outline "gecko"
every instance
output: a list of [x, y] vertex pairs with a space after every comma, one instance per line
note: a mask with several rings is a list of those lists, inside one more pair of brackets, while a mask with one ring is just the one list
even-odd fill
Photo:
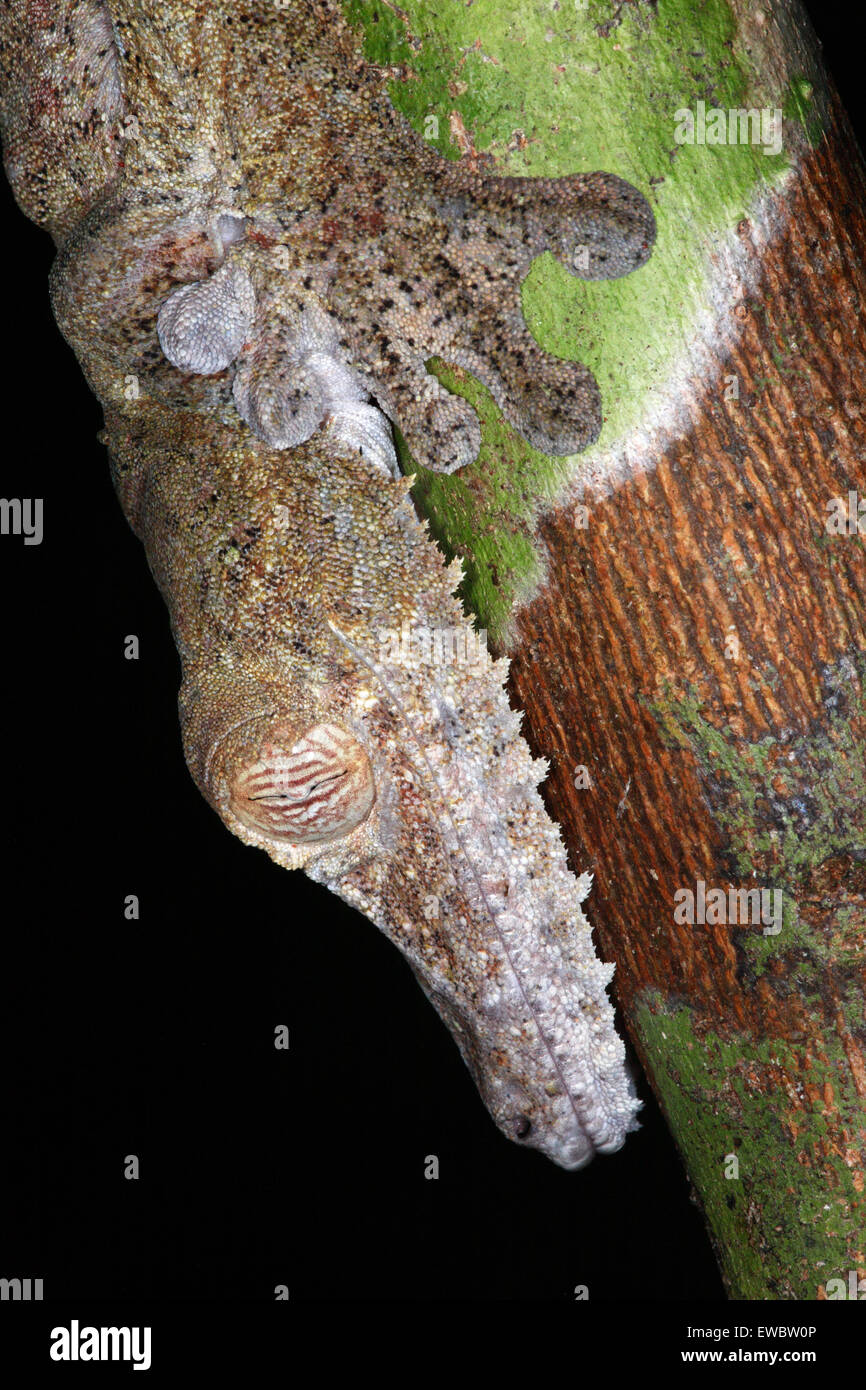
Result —
[[606, 279], [636, 271], [650, 258], [656, 229], [649, 203], [626, 181], [602, 171], [553, 179], [507, 178], [431, 150], [390, 103], [385, 73], [369, 62], [338, 1], [10, 0], [0, 16], [0, 122], [5, 168], [20, 208], [56, 241], [50, 293], [56, 319], [101, 404], [114, 486], [167, 604], [182, 667], [179, 709], [185, 757], [196, 784], [231, 832], [290, 870], [300, 869], [368, 916], [398, 947], [457, 1043], [491, 1116], [504, 1134], [570, 1170], [621, 1146], [640, 1108], [607, 992], [614, 966], [597, 958], [583, 905], [592, 877], [570, 873], [560, 832], [538, 794], [547, 766], [532, 756], [504, 687], [509, 664], [478, 645], [457, 596], [461, 565], [447, 563], [417, 514], [393, 444], [396, 425], [417, 465], [451, 474], [476, 458], [481, 437], [475, 412], [426, 369], [432, 356], [465, 368], [487, 386], [511, 426], [539, 450], [566, 456], [587, 447], [601, 430], [600, 392], [588, 368], [544, 353], [520, 313], [520, 283], [543, 250], [586, 279]]

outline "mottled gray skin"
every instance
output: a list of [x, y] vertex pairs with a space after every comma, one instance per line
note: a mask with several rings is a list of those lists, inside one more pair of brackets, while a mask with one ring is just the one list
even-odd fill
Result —
[[[98, 208], [99, 236], [127, 249], [138, 236], [152, 275], [136, 289], [142, 306], [217, 269], [224, 253], [217, 222], [228, 213], [247, 219], [246, 267], [257, 281], [258, 315], [238, 364], [239, 405], [250, 426], [279, 447], [290, 447], [317, 428], [323, 417], [310, 403], [307, 384], [295, 381], [297, 358], [312, 345], [299, 320], [315, 305], [322, 321], [316, 333], [359, 374], [365, 389], [400, 428], [417, 463], [447, 472], [474, 459], [480, 434], [472, 407], [443, 388], [423, 365], [433, 354], [468, 368], [488, 386], [508, 419], [534, 446], [557, 455], [577, 451], [596, 438], [602, 421], [598, 387], [586, 367], [544, 354], [523, 323], [518, 289], [534, 256], [546, 249], [588, 280], [624, 275], [647, 261], [656, 229], [649, 206], [635, 189], [612, 174], [596, 173], [551, 180], [495, 178], [443, 159], [391, 108], [380, 73], [365, 62], [335, 0], [299, 3], [284, 13], [268, 1], [202, 7], [176, 0], [117, 0], [106, 6], [90, 4], [56, 4], [51, 12], [110, 12], [120, 46], [114, 70], [99, 48], [86, 75], [106, 96], [110, 120], [92, 135], [93, 157], [73, 211], [79, 220], [86, 200], [98, 204], [97, 180], [114, 164], [120, 176]], [[304, 422], [299, 430], [268, 429], [248, 401], [256, 382], [281, 383], [282, 407], [269, 410]], [[153, 335], [142, 315], [141, 331], [114, 345], [132, 371], [160, 376]], [[45, 178], [12, 176], [30, 214], [67, 231], [69, 207], [45, 216]], [[45, 5], [17, 3], [12, 11], [27, 12], [27, 29]], [[71, 139], [63, 154], [82, 159]], [[117, 289], [118, 265], [105, 268]], [[17, 92], [15, 68], [9, 68], [9, 88]], [[101, 32], [95, 20], [78, 28]]]
[[543, 767], [531, 759], [503, 690], [506, 667], [477, 652], [438, 659], [429, 634], [467, 633], [450, 571], [417, 521], [379, 406], [400, 425], [418, 461], [448, 471], [474, 458], [479, 436], [474, 413], [425, 373], [432, 353], [468, 367], [489, 385], [513, 425], [540, 448], [563, 453], [585, 446], [600, 428], [597, 388], [586, 368], [547, 357], [528, 334], [519, 312], [519, 284], [534, 254], [547, 247], [568, 265], [585, 246], [591, 279], [626, 273], [647, 259], [654, 231], [651, 212], [635, 189], [606, 173], [542, 182], [485, 178], [438, 158], [395, 113], [332, 0], [276, 11], [272, 4], [198, 4], [141, 0], [17, 0], [0, 13], [0, 117], [8, 172], [21, 206], [59, 242], [51, 289], [57, 318], [103, 405], [116, 487], [168, 604], [183, 666], [181, 712], [187, 761], [201, 789], [232, 831], [291, 869], [301, 867], [369, 915], [398, 944], [455, 1038], [502, 1132], [572, 1168], [620, 1145], [637, 1111], [605, 989], [613, 969], [596, 960], [581, 904], [590, 882], [569, 875], [560, 838], [535, 789]]

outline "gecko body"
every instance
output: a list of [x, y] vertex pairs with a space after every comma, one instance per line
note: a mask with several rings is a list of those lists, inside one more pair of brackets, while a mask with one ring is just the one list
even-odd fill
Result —
[[465, 366], [487, 384], [515, 429], [547, 452], [569, 453], [590, 443], [600, 428], [599, 392], [587, 368], [545, 355], [522, 323], [518, 288], [534, 256], [547, 249], [591, 279], [627, 273], [647, 260], [655, 233], [651, 211], [638, 192], [609, 173], [554, 180], [496, 179], [441, 160], [395, 112], [334, 0], [293, 5], [154, 3], [149, 0], [13, 0], [0, 21], [0, 113], [7, 170], [22, 208], [56, 237], [52, 298], [57, 319], [102, 404], [116, 490], [168, 604], [183, 669], [180, 705], [185, 755], [199, 787], [232, 831], [288, 868], [301, 868], [368, 915], [398, 945], [456, 1041], [501, 1131], [571, 1169], [620, 1146], [638, 1110], [606, 991], [613, 967], [597, 960], [582, 907], [590, 879], [569, 874], [562, 842], [536, 791], [545, 766], [532, 759], [503, 688], [508, 666], [468, 640], [443, 658], [442, 637], [469, 631], [455, 591], [460, 567], [446, 565], [418, 518], [397, 464], [388, 419], [399, 425], [417, 462], [449, 472], [474, 459], [480, 438], [475, 414], [425, 370], [432, 354]]

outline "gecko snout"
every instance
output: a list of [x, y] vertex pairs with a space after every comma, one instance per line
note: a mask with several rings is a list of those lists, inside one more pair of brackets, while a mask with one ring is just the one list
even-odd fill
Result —
[[370, 759], [360, 742], [350, 733], [332, 724], [317, 724], [297, 739], [283, 726], [270, 729], [254, 753], [241, 758], [229, 772], [229, 807], [236, 818], [249, 828], [274, 839], [295, 844], [324, 843], [347, 835], [366, 819], [375, 801], [375, 784]]

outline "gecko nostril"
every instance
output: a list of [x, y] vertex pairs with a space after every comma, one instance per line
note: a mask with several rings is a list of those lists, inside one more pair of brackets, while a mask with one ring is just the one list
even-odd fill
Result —
[[531, 1131], [531, 1121], [526, 1115], [520, 1115], [513, 1120], [513, 1125], [515, 1137], [519, 1140], [523, 1140], [527, 1138]]

